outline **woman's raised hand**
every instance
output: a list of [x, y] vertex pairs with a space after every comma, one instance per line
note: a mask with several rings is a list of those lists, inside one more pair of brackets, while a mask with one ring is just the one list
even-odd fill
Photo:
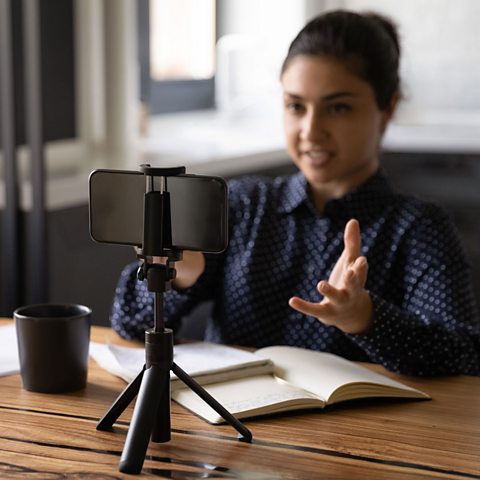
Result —
[[365, 256], [360, 256], [361, 246], [360, 226], [357, 220], [353, 219], [346, 224], [344, 235], [344, 249], [333, 269], [328, 280], [323, 280], [318, 283], [317, 289], [324, 297], [320, 303], [309, 302], [294, 296], [288, 301], [291, 307], [305, 314], [315, 317], [324, 324], [335, 326], [346, 333], [353, 334], [363, 333], [370, 327], [373, 321], [373, 305], [369, 293], [365, 288], [368, 271], [368, 264]]

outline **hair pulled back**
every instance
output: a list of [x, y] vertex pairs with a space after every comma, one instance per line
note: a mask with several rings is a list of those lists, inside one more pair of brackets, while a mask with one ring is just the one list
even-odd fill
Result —
[[318, 16], [308, 22], [292, 42], [282, 66], [281, 74], [285, 72], [293, 58], [298, 55], [306, 55], [327, 56], [339, 61], [344, 62], [351, 71], [370, 84], [374, 92], [377, 104], [381, 110], [387, 109], [395, 93], [400, 91], [399, 67], [400, 53], [400, 47], [396, 25], [389, 19], [376, 13], [367, 13], [363, 14], [342, 10], [336, 10]]

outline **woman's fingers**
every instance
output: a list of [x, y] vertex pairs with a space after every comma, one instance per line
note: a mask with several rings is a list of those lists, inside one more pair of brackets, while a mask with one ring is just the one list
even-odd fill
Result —
[[348, 299], [354, 292], [364, 288], [368, 273], [368, 264], [365, 257], [358, 257], [355, 261], [352, 266], [347, 268], [343, 275], [343, 288], [337, 288], [330, 283], [324, 280], [320, 281], [317, 286], [318, 291], [327, 299], [331, 302], [338, 305], [348, 301]]
[[346, 255], [346, 259], [348, 263], [352, 263], [360, 256], [361, 248], [361, 238], [360, 227], [359, 223], [356, 219], [352, 219], [347, 222], [344, 233], [344, 251]]
[[304, 314], [312, 316], [317, 318], [322, 319], [331, 315], [332, 313], [332, 309], [331, 305], [318, 303], [308, 302], [298, 297], [292, 297], [289, 301], [289, 305], [296, 310]]
[[354, 270], [356, 278], [360, 287], [363, 288], [365, 287], [368, 275], [368, 262], [365, 256], [361, 256], [356, 259], [351, 269]]
[[321, 281], [317, 286], [318, 291], [327, 299], [331, 302], [335, 304], [340, 304], [346, 300], [347, 293], [344, 289], [340, 289], [336, 288], [332, 285], [325, 281]]
[[342, 297], [342, 293], [345, 289], [358, 288], [364, 288], [368, 274], [368, 263], [365, 257], [362, 256], [357, 258], [350, 266], [346, 266], [342, 274], [341, 282], [339, 284], [344, 288], [337, 288], [337, 286], [324, 280], [320, 281], [317, 286], [318, 291], [323, 295], [328, 297], [337, 298], [340, 300], [344, 300], [344, 294]]

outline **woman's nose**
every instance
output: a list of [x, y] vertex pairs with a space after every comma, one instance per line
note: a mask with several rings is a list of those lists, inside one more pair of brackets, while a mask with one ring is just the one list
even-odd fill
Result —
[[302, 122], [300, 135], [302, 140], [306, 140], [312, 142], [322, 140], [328, 136], [327, 127], [324, 120], [318, 112], [312, 112], [307, 113], [304, 117]]

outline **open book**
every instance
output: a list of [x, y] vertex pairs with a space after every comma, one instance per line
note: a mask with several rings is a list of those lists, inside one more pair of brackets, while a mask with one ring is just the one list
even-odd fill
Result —
[[[201, 385], [264, 374], [272, 373], [274, 368], [273, 364], [269, 359], [245, 350], [224, 345], [202, 342], [197, 342], [177, 345], [174, 346], [174, 362]], [[127, 382], [131, 382], [141, 370], [145, 361], [145, 348], [136, 348], [90, 342], [90, 356], [103, 368], [113, 374], [122, 378]], [[171, 371], [171, 392], [186, 386]]]
[[[259, 349], [255, 353], [232, 347], [204, 342], [198, 342], [174, 346], [174, 361], [200, 384], [228, 410], [238, 418], [244, 418], [299, 409], [322, 408], [328, 405], [348, 400], [378, 397], [396, 397], [426, 399], [431, 398], [426, 394], [333, 354], [286, 346], [276, 346]], [[90, 354], [100, 366], [129, 382], [134, 379], [144, 364], [145, 352], [143, 348], [135, 348], [90, 342]], [[172, 399], [211, 423], [221, 423], [223, 419], [172, 373], [171, 378]]]
[[[264, 374], [216, 382], [205, 386], [206, 390], [229, 411], [238, 418], [244, 418], [293, 410], [318, 408], [348, 400], [378, 397], [396, 397], [426, 399], [430, 398], [427, 394], [369, 370], [336, 355], [286, 346], [273, 346], [257, 350], [256, 355], [270, 360], [275, 365], [274, 374]], [[194, 413], [211, 423], [222, 423], [223, 419], [191, 390], [186, 388], [180, 388], [171, 393], [173, 399]]]

